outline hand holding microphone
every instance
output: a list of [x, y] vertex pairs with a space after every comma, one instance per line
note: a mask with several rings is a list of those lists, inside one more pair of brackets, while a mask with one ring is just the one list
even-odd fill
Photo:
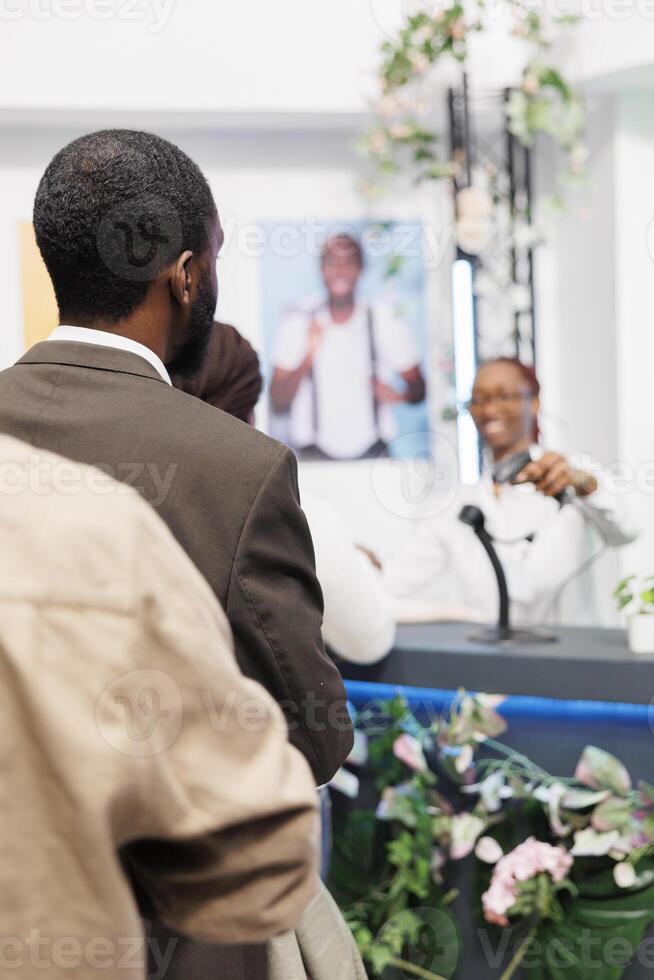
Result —
[[547, 452], [539, 459], [530, 461], [517, 475], [515, 481], [518, 484], [529, 482], [533, 483], [538, 491], [547, 496], [557, 498], [574, 485], [574, 471], [569, 465], [565, 457], [558, 453], [552, 452]]
[[591, 474], [572, 468], [563, 455], [555, 452], [546, 452], [538, 459], [532, 459], [528, 451], [511, 456], [501, 461], [494, 470], [494, 481], [499, 484], [510, 482], [516, 484], [533, 483], [538, 491], [557, 500], [562, 504], [569, 500], [569, 491], [573, 490], [578, 497], [587, 496], [597, 490], [597, 481]]

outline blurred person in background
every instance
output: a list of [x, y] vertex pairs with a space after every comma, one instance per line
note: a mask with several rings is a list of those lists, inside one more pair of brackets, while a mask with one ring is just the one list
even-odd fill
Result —
[[[3, 727], [0, 760], [2, 772], [0, 910], [3, 932], [1, 976], [78, 980], [111, 976], [145, 980], [146, 945], [137, 903], [120, 859], [134, 872], [154, 914], [175, 930], [218, 944], [261, 943], [296, 926], [315, 893], [318, 829], [313, 780], [307, 762], [289, 743], [281, 711], [267, 692], [238, 669], [229, 624], [211, 589], [153, 509], [133, 490], [90, 468], [1, 435], [0, 537], [4, 551], [0, 577], [0, 706]], [[162, 977], [178, 941], [147, 941], [158, 976]], [[224, 972], [212, 976], [231, 980], [243, 959], [241, 946], [225, 946]]]
[[[317, 574], [324, 596], [323, 637], [328, 648], [343, 659], [358, 663], [375, 663], [390, 651], [397, 631], [388, 596], [370, 556], [354, 545], [344, 526], [326, 503], [315, 497], [304, 494], [302, 501], [314, 544]], [[364, 968], [349, 931], [329, 894], [322, 886], [296, 930], [270, 944], [268, 950], [269, 980], [305, 980], [304, 964], [308, 964], [312, 980], [350, 980], [365, 979]], [[171, 374], [175, 386], [251, 426], [255, 424], [255, 408], [263, 388], [258, 355], [250, 343], [230, 324], [216, 322], [201, 366], [192, 374]], [[321, 788], [320, 795], [323, 816], [322, 835], [322, 877], [326, 878], [330, 861], [331, 845], [330, 797], [327, 788]]]
[[[386, 565], [383, 576], [390, 592], [409, 607], [416, 601], [464, 610], [466, 617], [489, 623], [497, 618], [497, 588], [491, 566], [472, 529], [461, 524], [456, 518], [462, 506], [469, 503], [481, 509], [505, 570], [516, 624], [566, 622], [578, 625], [597, 625], [601, 620], [591, 567], [608, 548], [621, 547], [638, 537], [622, 502], [603, 485], [602, 474], [595, 466], [584, 469], [574, 460], [540, 446], [540, 386], [534, 369], [512, 358], [499, 358], [482, 364], [475, 378], [471, 400], [467, 405], [483, 444], [482, 478], [473, 487], [460, 486], [454, 502], [439, 516], [417, 522], [416, 540]], [[499, 466], [522, 452], [530, 456], [512, 482], [498, 482]]]
[[380, 456], [397, 433], [393, 407], [401, 403], [418, 404], [425, 399], [426, 391], [416, 339], [406, 321], [386, 303], [364, 304], [357, 297], [357, 290], [364, 268], [364, 257], [360, 242], [346, 234], [338, 234], [328, 239], [321, 254], [321, 273], [327, 295], [318, 308], [288, 311], [280, 326], [270, 393], [272, 412], [279, 414], [288, 413], [290, 425], [288, 443], [305, 459], [355, 459]]
[[[396, 626], [379, 572], [368, 553], [354, 544], [345, 526], [325, 501], [313, 495], [304, 494], [301, 503], [309, 525], [315, 551], [317, 576], [323, 592], [324, 612], [322, 631], [326, 645], [340, 658], [354, 663], [365, 664], [375, 663], [385, 656], [393, 646]], [[249, 342], [231, 325], [216, 322], [202, 366], [192, 375], [171, 374], [173, 385], [253, 426], [254, 411], [263, 387], [258, 355]]]

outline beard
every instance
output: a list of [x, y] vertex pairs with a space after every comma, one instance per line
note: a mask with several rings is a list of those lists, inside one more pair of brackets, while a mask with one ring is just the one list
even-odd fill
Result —
[[217, 298], [208, 277], [200, 282], [195, 302], [192, 307], [189, 324], [187, 341], [171, 362], [166, 365], [170, 373], [185, 377], [194, 374], [201, 366], [208, 346], [212, 331]]

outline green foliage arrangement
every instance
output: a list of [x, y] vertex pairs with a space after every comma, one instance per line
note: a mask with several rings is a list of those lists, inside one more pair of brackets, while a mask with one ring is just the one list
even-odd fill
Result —
[[[374, 176], [364, 182], [363, 190], [370, 196], [377, 196], [383, 188], [383, 178], [409, 172], [417, 181], [438, 180], [452, 176], [457, 163], [443, 155], [441, 134], [432, 127], [435, 100], [442, 97], [442, 89], [432, 81], [434, 69], [446, 62], [458, 64], [463, 72], [469, 70], [470, 41], [473, 36], [487, 31], [500, 12], [498, 4], [490, 0], [455, 0], [430, 11], [418, 8], [408, 15], [397, 35], [383, 44], [379, 76], [380, 95], [374, 106], [375, 123], [361, 141], [361, 150], [374, 161]], [[554, 62], [553, 40], [559, 30], [576, 25], [577, 18], [570, 16], [549, 16], [524, 0], [508, 0], [501, 6], [510, 16], [502, 19], [508, 34], [524, 44], [524, 58], [521, 76], [515, 79], [505, 107], [511, 131], [523, 145], [531, 147], [540, 134], [553, 139], [563, 152], [565, 163], [563, 180], [577, 179], [584, 171], [587, 155], [584, 139], [585, 113], [583, 100]]]
[[[508, 980], [529, 957], [529, 976], [539, 980], [575, 980], [583, 976], [590, 949], [602, 955], [590, 974], [598, 980], [618, 980], [636, 951], [654, 918], [654, 787], [641, 782], [636, 789], [621, 761], [593, 745], [585, 748], [573, 777], [555, 777], [497, 740], [507, 726], [498, 712], [502, 698], [459, 694], [448, 714], [424, 726], [401, 698], [382, 704], [386, 722], [371, 729], [372, 718], [379, 719], [380, 707], [357, 717], [358, 761], [371, 769], [375, 788], [373, 806], [352, 809], [337, 819], [331, 886], [374, 978], [419, 977], [425, 980], [442, 980], [454, 976], [458, 955], [458, 929], [452, 903], [457, 896], [446, 884], [453, 865], [467, 857], [475, 862], [476, 914], [482, 919], [495, 948], [507, 948], [501, 936], [508, 935], [515, 950], [501, 978]], [[438, 931], [438, 949], [423, 940]]]
[[639, 577], [633, 574], [624, 578], [615, 589], [614, 596], [618, 605], [618, 609], [626, 615], [649, 615], [654, 614], [654, 576]]

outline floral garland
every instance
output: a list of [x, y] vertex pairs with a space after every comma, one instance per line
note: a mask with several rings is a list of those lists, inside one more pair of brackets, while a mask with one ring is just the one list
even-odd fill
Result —
[[[410, 14], [396, 37], [383, 44], [379, 79], [381, 94], [374, 107], [376, 122], [360, 143], [361, 150], [374, 161], [376, 174], [363, 182], [362, 189], [368, 197], [379, 196], [383, 189], [379, 179], [403, 172], [413, 173], [417, 181], [436, 180], [453, 176], [458, 162], [445, 159], [438, 153], [439, 135], [429, 125], [438, 89], [430, 79], [431, 68], [451, 59], [464, 70], [468, 67], [470, 37], [487, 29], [493, 10], [487, 0], [456, 0], [429, 12], [419, 9]], [[547, 17], [522, 0], [506, 0], [512, 15], [511, 35], [524, 42], [526, 49], [522, 78], [517, 80], [505, 107], [510, 130], [524, 146], [532, 146], [538, 134], [546, 134], [554, 139], [568, 159], [564, 181], [578, 178], [584, 171], [587, 155], [584, 140], [585, 115], [583, 101], [549, 58], [553, 35], [558, 27], [576, 24], [578, 19], [572, 16]]]
[[[546, 964], [528, 972], [539, 980], [579, 977], [583, 959], [578, 945], [584, 930], [605, 946], [617, 938], [635, 954], [649, 924], [654, 922], [654, 787], [642, 782], [635, 790], [623, 764], [596, 746], [585, 748], [573, 778], [556, 778], [496, 740], [507, 728], [497, 711], [503, 698], [459, 694], [449, 714], [424, 728], [400, 697], [357, 716], [357, 743], [350, 764], [369, 765], [376, 779], [377, 807], [337, 815], [334, 862], [330, 884], [374, 977], [393, 967], [426, 980], [442, 980], [456, 969], [456, 924], [451, 905], [457, 895], [446, 884], [454, 863], [474, 854], [479, 888], [479, 909], [489, 929], [521, 936], [517, 951], [502, 976], [509, 980], [536, 940], [557, 952], [556, 972]], [[439, 954], [437, 974], [429, 957], [420, 966], [410, 953], [424, 924], [421, 909], [435, 910], [451, 927], [451, 949]], [[358, 778], [345, 769], [333, 784], [353, 798], [358, 794]], [[629, 960], [625, 957], [602, 977], [620, 978]], [[386, 720], [379, 726], [380, 710]]]

